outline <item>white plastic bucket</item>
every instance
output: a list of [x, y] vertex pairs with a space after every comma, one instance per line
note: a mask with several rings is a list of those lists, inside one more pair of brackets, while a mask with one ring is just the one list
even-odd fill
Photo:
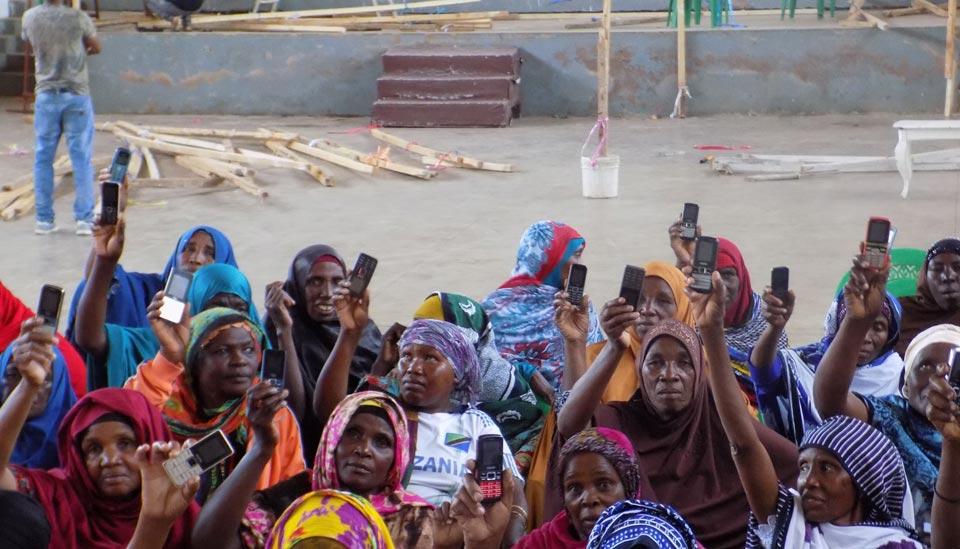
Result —
[[582, 195], [587, 198], [610, 198], [618, 196], [619, 162], [619, 156], [615, 155], [597, 157], [595, 166], [591, 157], [581, 157], [582, 179]]

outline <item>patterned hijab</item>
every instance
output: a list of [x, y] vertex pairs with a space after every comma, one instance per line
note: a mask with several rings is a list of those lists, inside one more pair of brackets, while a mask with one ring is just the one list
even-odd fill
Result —
[[558, 290], [561, 286], [562, 274], [561, 270], [568, 260], [579, 250], [585, 246], [585, 239], [573, 228], [562, 223], [551, 221], [539, 221], [528, 228], [522, 237], [517, 256], [517, 260], [510, 279], [500, 287], [505, 288], [527, 285], [548, 285]]
[[628, 498], [640, 497], [640, 474], [636, 456], [633, 446], [623, 433], [614, 429], [603, 427], [585, 429], [572, 437], [565, 442], [560, 453], [560, 466], [558, 471], [561, 486], [568, 462], [573, 456], [583, 453], [592, 453], [600, 455], [606, 459], [616, 470], [624, 488], [624, 492]]
[[634, 548], [659, 549], [696, 549], [698, 544], [691, 527], [678, 512], [669, 506], [649, 501], [635, 499], [617, 502], [605, 510], [597, 521], [592, 531], [587, 545], [587, 549], [630, 549]]
[[460, 404], [472, 405], [476, 403], [479, 390], [479, 363], [474, 345], [463, 328], [447, 322], [430, 319], [421, 319], [413, 322], [404, 332], [399, 342], [399, 349], [415, 344], [430, 346], [440, 352], [450, 362], [455, 374], [455, 385], [450, 399]]
[[385, 517], [401, 510], [405, 506], [431, 506], [426, 501], [412, 493], [405, 490], [402, 481], [410, 461], [410, 436], [407, 425], [407, 419], [402, 407], [391, 397], [383, 393], [374, 391], [364, 391], [347, 396], [333, 411], [323, 431], [314, 464], [312, 479], [312, 489], [317, 490], [326, 489], [339, 490], [347, 488], [340, 486], [335, 456], [337, 447], [351, 419], [358, 413], [373, 409], [382, 410], [388, 418], [394, 432], [394, 461], [382, 491], [378, 493], [370, 495], [369, 500], [380, 515]]
[[308, 493], [292, 503], [276, 522], [264, 546], [273, 549], [290, 549], [299, 542], [313, 538], [334, 540], [347, 549], [393, 549], [394, 545], [383, 519], [366, 499], [349, 493], [330, 489], [322, 489]]

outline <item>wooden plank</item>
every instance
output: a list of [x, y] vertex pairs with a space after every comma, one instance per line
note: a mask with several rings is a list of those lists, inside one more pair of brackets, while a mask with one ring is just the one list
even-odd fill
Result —
[[343, 167], [365, 174], [373, 174], [374, 170], [372, 166], [338, 154], [297, 141], [290, 141], [287, 146], [293, 150], [328, 162]]
[[[140, 125], [142, 129], [152, 132], [166, 135], [221, 138], [236, 139], [259, 140], [264, 141], [269, 140], [286, 141], [298, 139], [299, 135], [294, 133], [278, 132], [260, 129], [254, 131], [246, 130], [199, 128], [195, 128], [149, 125]], [[110, 122], [98, 125], [98, 129], [112, 131]]]
[[268, 155], [256, 158], [239, 153], [215, 151], [167, 143], [154, 138], [136, 136], [116, 129], [114, 133], [121, 138], [143, 147], [173, 155], [195, 156], [231, 162], [281, 168], [300, 169], [300, 163], [284, 158]]
[[212, 177], [187, 177], [169, 178], [153, 179], [149, 178], [139, 179], [136, 182], [136, 186], [140, 187], [157, 188], [181, 188], [210, 187], [222, 183], [223, 179], [217, 175]]
[[146, 164], [148, 176], [153, 179], [157, 179], [161, 178], [160, 170], [150, 148], [146, 147], [141, 147], [140, 149], [142, 152], [145, 165]]
[[[668, 20], [667, 16], [653, 15], [655, 16], [649, 17], [622, 19], [616, 19], [611, 21], [611, 27], [621, 27], [638, 25], [650, 23], [662, 23]], [[592, 21], [585, 23], [572, 23], [564, 25], [564, 28], [568, 30], [587, 30], [601, 28], [602, 21]]]
[[603, 0], [603, 9], [599, 31], [597, 50], [598, 54], [597, 67], [598, 88], [597, 95], [598, 103], [597, 110], [598, 137], [600, 145], [599, 156], [606, 157], [608, 144], [607, 125], [609, 118], [609, 92], [610, 70], [610, 44], [612, 0]]
[[512, 164], [495, 163], [487, 162], [453, 152], [445, 152], [416, 143], [385, 132], [378, 128], [372, 128], [370, 132], [372, 137], [379, 140], [404, 149], [412, 153], [430, 158], [433, 163], [446, 162], [456, 167], [468, 168], [482, 170], [504, 172], [514, 172]]
[[438, 172], [434, 170], [415, 167], [391, 161], [387, 156], [389, 152], [389, 148], [381, 154], [379, 150], [378, 153], [366, 153], [349, 148], [329, 140], [324, 139], [322, 140], [314, 140], [311, 144], [315, 147], [327, 150], [334, 153], [351, 158], [356, 161], [376, 167], [402, 174], [423, 179], [430, 179], [436, 176]]
[[340, 8], [328, 8], [279, 12], [196, 16], [191, 18], [191, 24], [196, 25], [201, 25], [209, 23], [282, 19], [316, 17], [327, 17], [341, 15], [348, 15], [383, 12], [391, 12], [457, 5], [479, 2], [481, 0], [427, 0], [416, 2], [405, 2], [387, 6], [360, 6]]
[[193, 138], [173, 135], [167, 135], [160, 133], [152, 132], [148, 132], [148, 136], [170, 143], [224, 152], [230, 152], [229, 148], [222, 144]]
[[922, 8], [930, 12], [935, 15], [943, 17], [948, 17], [948, 11], [942, 7], [927, 0], [913, 0], [914, 7]]
[[138, 178], [144, 163], [144, 158], [142, 150], [138, 147], [132, 144], [129, 148], [131, 152], [131, 156], [127, 171], [127, 177], [128, 181], [132, 181]]
[[276, 141], [266, 141], [265, 146], [278, 156], [282, 156], [290, 159], [304, 162], [307, 167], [307, 173], [324, 186], [333, 186], [333, 182], [332, 177], [326, 174], [321, 168], [304, 157], [289, 149], [285, 143]]
[[210, 158], [196, 157], [177, 155], [175, 159], [177, 164], [203, 177], [218, 176], [231, 183], [248, 193], [263, 199], [270, 195], [255, 183], [252, 178], [236, 174], [238, 166]]
[[[306, 32], [336, 34], [342, 34], [347, 32], [347, 28], [342, 26], [300, 25], [275, 24], [267, 23], [230, 23], [232, 24], [221, 26], [217, 26], [215, 30], [220, 31], [264, 32]], [[209, 30], [214, 30], [211, 26]]]
[[946, 87], [945, 96], [944, 117], [948, 118], [952, 117], [954, 110], [954, 102], [956, 95], [956, 83], [957, 64], [955, 53], [956, 31], [957, 0], [948, 0], [948, 17], [946, 29], [945, 70]]

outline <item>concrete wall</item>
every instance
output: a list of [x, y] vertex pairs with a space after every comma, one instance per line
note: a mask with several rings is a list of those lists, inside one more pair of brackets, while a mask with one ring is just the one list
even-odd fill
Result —
[[[90, 60], [91, 87], [98, 113], [166, 113], [368, 115], [375, 97], [375, 81], [381, 72], [380, 55], [390, 47], [419, 45], [514, 46], [521, 48], [524, 60], [521, 86], [523, 114], [543, 116], [590, 116], [596, 112], [596, 35], [589, 33], [348, 34], [333, 36], [250, 33], [125, 33], [103, 33], [103, 53]], [[698, 30], [688, 33], [688, 81], [692, 95], [691, 114], [764, 113], [938, 112], [943, 96], [943, 27], [898, 29], [882, 32], [871, 29]], [[614, 32], [613, 43], [611, 114], [668, 115], [676, 93], [675, 34], [668, 31]]]

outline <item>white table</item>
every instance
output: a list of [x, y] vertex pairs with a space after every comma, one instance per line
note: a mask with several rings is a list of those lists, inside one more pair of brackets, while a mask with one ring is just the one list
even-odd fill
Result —
[[895, 148], [894, 153], [897, 168], [903, 180], [903, 188], [901, 194], [903, 198], [907, 197], [913, 172], [912, 142], [921, 141], [948, 140], [960, 140], [960, 120], [903, 120], [895, 123], [893, 127], [898, 130], [898, 143]]

